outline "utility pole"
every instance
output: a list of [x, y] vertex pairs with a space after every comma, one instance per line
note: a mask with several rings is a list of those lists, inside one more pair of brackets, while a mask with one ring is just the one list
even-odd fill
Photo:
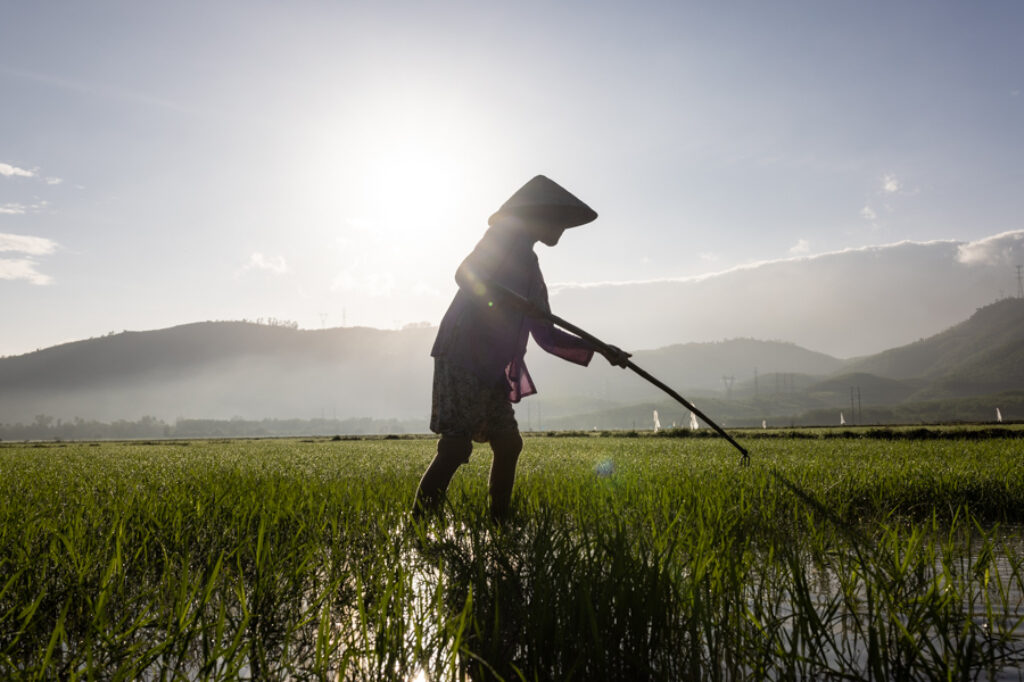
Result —
[[851, 421], [855, 424], [857, 422], [855, 409], [854, 394], [854, 387], [850, 387]]
[[723, 384], [725, 388], [726, 394], [726, 399], [731, 401], [732, 397], [732, 390], [735, 379], [735, 376], [727, 376], [723, 375], [722, 378]]
[[754, 393], [755, 401], [759, 396], [758, 373], [757, 366], [754, 369]]
[[863, 417], [861, 401], [861, 390], [859, 386], [857, 386], [857, 400], [858, 416], [857, 423], [862, 425], [863, 421]]
[[1018, 298], [1024, 298], [1024, 277], [1022, 277], [1022, 270], [1023, 266], [1019, 264], [1016, 267], [1017, 274], [1018, 292]]

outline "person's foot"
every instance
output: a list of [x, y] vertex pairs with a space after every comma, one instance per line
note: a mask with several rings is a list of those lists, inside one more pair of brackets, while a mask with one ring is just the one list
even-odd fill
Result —
[[443, 506], [443, 498], [433, 498], [418, 493], [411, 510], [411, 516], [413, 520], [420, 521], [432, 517], [438, 516], [442, 510]]
[[513, 507], [510, 503], [503, 505], [496, 505], [492, 504], [490, 508], [490, 518], [493, 524], [500, 527], [508, 527], [514, 519], [514, 511]]

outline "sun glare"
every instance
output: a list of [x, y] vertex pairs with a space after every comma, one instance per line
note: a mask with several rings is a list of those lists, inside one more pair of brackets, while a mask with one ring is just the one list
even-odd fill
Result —
[[488, 179], [483, 173], [495, 152], [485, 141], [489, 136], [470, 108], [445, 100], [439, 93], [421, 93], [421, 98], [399, 97], [386, 93], [354, 110], [339, 109], [339, 117], [300, 127], [296, 143], [283, 204], [296, 208], [288, 223], [301, 226], [308, 238], [303, 241], [328, 248], [316, 256], [325, 264], [330, 291], [385, 296], [433, 296], [451, 281], [452, 273], [476, 234], [483, 231], [491, 206], [481, 207], [480, 196]]
[[383, 233], [395, 238], [409, 238], [415, 242], [424, 230], [441, 226], [456, 208], [457, 197], [466, 190], [460, 186], [459, 172], [454, 159], [437, 150], [403, 144], [401, 149], [388, 150], [373, 155], [370, 159], [364, 176], [362, 197], [365, 202], [366, 217]]

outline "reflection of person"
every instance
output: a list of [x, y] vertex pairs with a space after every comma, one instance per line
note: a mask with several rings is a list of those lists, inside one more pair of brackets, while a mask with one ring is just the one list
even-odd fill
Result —
[[[555, 247], [565, 229], [589, 223], [598, 216], [592, 209], [556, 183], [543, 176], [536, 176], [509, 198], [489, 220], [490, 228], [456, 272], [458, 291], [442, 321], [431, 353], [435, 360], [431, 430], [440, 435], [436, 455], [419, 483], [414, 509], [416, 516], [438, 508], [457, 468], [468, 460], [475, 441], [489, 443], [494, 454], [489, 479], [491, 515], [499, 520], [508, 514], [516, 465], [523, 444], [511, 404], [537, 392], [523, 360], [529, 335], [546, 351], [580, 365], [588, 365], [595, 351], [584, 340], [553, 327], [550, 321], [529, 317], [488, 284], [494, 282], [524, 297], [544, 311], [549, 311], [547, 292], [533, 248], [537, 241]], [[629, 355], [611, 346], [604, 355], [612, 364], [624, 366]]]

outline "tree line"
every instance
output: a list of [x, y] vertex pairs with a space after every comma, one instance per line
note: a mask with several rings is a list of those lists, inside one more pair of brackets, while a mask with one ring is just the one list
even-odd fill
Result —
[[7, 441], [42, 440], [102, 440], [259, 437], [406, 434], [428, 432], [426, 420], [377, 419], [369, 418], [327, 419], [291, 419], [269, 418], [260, 420], [232, 419], [190, 419], [180, 418], [170, 423], [152, 416], [145, 416], [135, 421], [121, 420], [106, 422], [77, 418], [67, 421], [47, 415], [37, 415], [31, 423], [0, 424], [0, 440]]

